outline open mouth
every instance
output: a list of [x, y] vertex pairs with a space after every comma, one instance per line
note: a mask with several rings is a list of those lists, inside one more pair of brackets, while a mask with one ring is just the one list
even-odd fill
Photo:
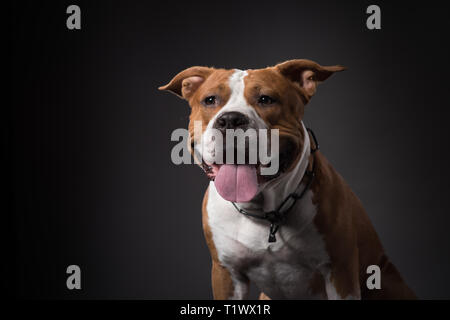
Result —
[[215, 186], [219, 194], [226, 200], [236, 202], [248, 202], [253, 199], [258, 192], [260, 182], [258, 178], [262, 176], [258, 172], [260, 165], [244, 164], [213, 164], [209, 165], [203, 161], [202, 166], [209, 179], [214, 181]]
[[265, 167], [270, 167], [272, 163], [264, 164], [258, 162], [255, 164], [249, 164], [247, 160], [244, 164], [227, 163], [223, 164], [213, 163], [209, 164], [202, 158], [201, 168], [203, 169], [209, 180], [213, 181], [218, 192], [225, 200], [236, 202], [249, 202], [255, 197], [259, 190], [260, 185], [279, 176], [282, 172], [278, 170], [276, 174], [272, 175], [266, 175], [261, 173], [261, 169]]
[[258, 194], [260, 185], [279, 176], [286, 171], [291, 164], [296, 153], [294, 147], [288, 142], [284, 147], [283, 151], [279, 153], [279, 168], [275, 174], [269, 175], [261, 174], [262, 168], [271, 167], [272, 163], [263, 164], [258, 161], [254, 164], [249, 163], [247, 156], [243, 164], [237, 164], [236, 157], [234, 162], [222, 164], [214, 163], [209, 163], [202, 158], [201, 168], [203, 169], [209, 180], [214, 181], [216, 189], [221, 196], [226, 200], [234, 202], [249, 202]]

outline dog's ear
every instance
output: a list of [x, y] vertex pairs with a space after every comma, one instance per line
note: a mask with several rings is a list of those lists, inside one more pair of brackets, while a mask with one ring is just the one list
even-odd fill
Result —
[[179, 73], [167, 84], [158, 88], [160, 90], [166, 90], [171, 92], [182, 98], [188, 100], [193, 94], [213, 71], [215, 69], [206, 67], [195, 66], [184, 70]]
[[301, 86], [310, 99], [315, 93], [319, 82], [325, 81], [329, 77], [335, 72], [342, 71], [346, 69], [345, 67], [339, 65], [331, 66], [322, 66], [313, 61], [305, 59], [298, 59], [294, 60], [290, 60], [276, 65], [275, 68], [284, 76]]

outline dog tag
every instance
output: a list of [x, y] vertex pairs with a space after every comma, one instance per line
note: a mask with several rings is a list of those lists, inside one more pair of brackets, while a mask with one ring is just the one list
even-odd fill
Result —
[[274, 234], [271, 232], [270, 231], [268, 242], [271, 243], [276, 242], [276, 238], [275, 234]]
[[271, 243], [276, 242], [276, 238], [275, 234], [277, 231], [278, 230], [278, 226], [276, 224], [272, 223], [270, 226], [270, 229], [268, 242]]

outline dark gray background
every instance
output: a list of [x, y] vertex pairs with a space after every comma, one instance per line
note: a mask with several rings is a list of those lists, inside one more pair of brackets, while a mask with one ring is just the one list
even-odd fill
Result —
[[[308, 58], [325, 65], [342, 64], [349, 69], [334, 76], [322, 85], [307, 109], [305, 121], [315, 131], [324, 154], [342, 175], [362, 201], [389, 255], [413, 290], [422, 298], [449, 298], [450, 271], [449, 200], [448, 106], [448, 51], [444, 47], [448, 35], [443, 9], [429, 1], [422, 4], [375, 2], [382, 8], [382, 30], [370, 31], [365, 28], [365, 9], [373, 2], [313, 1], [260, 1], [181, 2], [161, 1], [61, 1], [55, 2], [19, 1], [11, 9], [11, 107], [9, 113], [7, 148], [10, 162], [7, 174], [10, 189], [8, 243], [11, 259], [4, 277], [11, 293], [16, 297], [35, 298], [131, 298], [190, 299], [211, 298], [210, 279], [210, 260], [201, 229], [201, 201], [207, 182], [200, 169], [192, 165], [174, 166], [170, 159], [170, 134], [174, 129], [187, 127], [189, 108], [184, 101], [156, 90], [179, 71], [194, 64], [230, 68], [258, 68], [295, 58]], [[65, 26], [65, 8], [74, 2], [81, 6], [82, 13], [82, 31], [68, 31]], [[65, 268], [72, 263], [82, 268], [82, 291], [75, 292], [65, 289]]]

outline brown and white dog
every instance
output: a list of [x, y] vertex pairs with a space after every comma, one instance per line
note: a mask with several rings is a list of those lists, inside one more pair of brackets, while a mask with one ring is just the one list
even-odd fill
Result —
[[[283, 299], [412, 299], [416, 297], [403, 281], [398, 271], [385, 254], [379, 239], [360, 201], [341, 177], [320, 152], [311, 152], [316, 146], [302, 121], [306, 104], [316, 92], [318, 83], [324, 81], [335, 72], [345, 70], [340, 66], [322, 66], [312, 61], [303, 59], [288, 61], [269, 68], [242, 71], [237, 69], [228, 70], [205, 67], [191, 67], [181, 72], [160, 89], [172, 92], [188, 101], [191, 107], [189, 133], [192, 140], [191, 151], [199, 146], [203, 148], [202, 159], [197, 159], [211, 181], [203, 201], [203, 228], [212, 259], [212, 284], [214, 299], [244, 299], [248, 296], [250, 280], [262, 291], [260, 298]], [[279, 129], [279, 173], [271, 176], [261, 176], [261, 165], [221, 165], [214, 162], [214, 142], [209, 131], [213, 128], [220, 130], [230, 129]], [[280, 225], [275, 242], [268, 242], [269, 221], [242, 214], [239, 210], [262, 214], [274, 211], [291, 194], [302, 190], [304, 194], [293, 206]], [[367, 289], [367, 267], [371, 265], [378, 265], [381, 271], [381, 289]], [[194, 121], [202, 121], [202, 135], [194, 137]], [[313, 170], [314, 176], [304, 174]]]

